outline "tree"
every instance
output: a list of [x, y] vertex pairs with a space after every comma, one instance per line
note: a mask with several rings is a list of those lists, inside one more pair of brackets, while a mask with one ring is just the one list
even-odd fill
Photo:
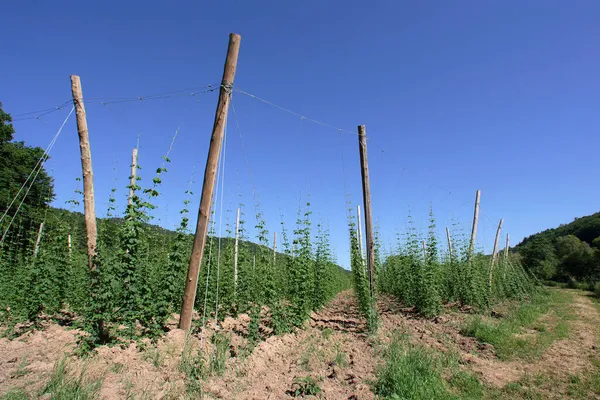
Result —
[[[43, 210], [54, 199], [53, 181], [41, 164], [39, 173], [35, 172], [24, 186], [28, 178], [38, 163], [40, 159], [48, 159], [42, 148], [26, 146], [24, 141], [13, 142], [15, 132], [10, 114], [4, 112], [0, 101], [0, 213], [4, 214], [9, 208], [7, 215], [12, 218], [22, 200], [24, 202], [19, 211], [19, 221], [26, 225], [38, 223]], [[17, 197], [18, 192], [23, 186], [25, 187]], [[35, 178], [29, 190], [30, 184], [35, 176]], [[16, 201], [11, 205], [16, 196]]]
[[556, 239], [555, 245], [556, 249], [556, 253], [559, 259], [558, 272], [565, 277], [570, 277], [578, 279], [584, 279], [595, 275], [596, 256], [595, 252], [588, 243], [582, 241], [573, 235], [567, 235]]

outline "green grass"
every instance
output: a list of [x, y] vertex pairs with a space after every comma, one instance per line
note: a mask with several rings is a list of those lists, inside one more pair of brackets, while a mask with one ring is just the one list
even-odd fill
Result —
[[20, 389], [11, 389], [11, 390], [0, 397], [0, 400], [28, 400], [31, 398], [30, 397], [24, 390]]
[[85, 368], [82, 369], [77, 377], [70, 376], [65, 359], [61, 359], [55, 366], [51, 377], [42, 392], [42, 395], [50, 395], [49, 399], [56, 400], [86, 400], [99, 399], [99, 394], [102, 383], [102, 380], [90, 380], [85, 375]]
[[384, 354], [384, 364], [379, 367], [376, 372], [376, 380], [373, 386], [375, 393], [385, 399], [459, 399], [451, 393], [442, 375], [443, 366], [441, 360], [432, 352], [422, 347], [417, 347], [409, 343], [404, 335], [396, 334]]
[[[482, 342], [492, 344], [499, 358], [505, 360], [517, 357], [532, 360], [538, 358], [557, 339], [568, 337], [569, 330], [568, 321], [571, 317], [569, 305], [573, 298], [572, 294], [564, 291], [550, 290], [535, 294], [530, 301], [511, 306], [505, 316], [498, 321], [480, 316], [474, 316], [468, 319], [461, 329], [463, 335], [474, 337]], [[553, 310], [552, 318], [556, 321], [540, 322], [539, 318]], [[535, 333], [530, 335], [516, 336], [525, 329], [535, 329]]]

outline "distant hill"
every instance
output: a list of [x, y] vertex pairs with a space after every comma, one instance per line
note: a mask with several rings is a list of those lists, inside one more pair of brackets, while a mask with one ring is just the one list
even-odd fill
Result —
[[577, 218], [571, 223], [563, 224], [556, 228], [552, 228], [527, 237], [513, 249], [525, 265], [529, 269], [540, 278], [564, 281], [571, 279], [594, 282], [600, 280], [600, 211], [591, 215]]
[[[71, 228], [70, 232], [73, 238], [73, 246], [82, 252], [86, 251], [85, 221], [82, 213], [59, 208], [51, 208], [47, 218], [56, 218], [68, 224]], [[150, 235], [151, 242], [164, 244], [169, 243], [175, 238], [176, 232], [153, 224], [146, 224]], [[118, 228], [123, 222], [123, 218], [98, 218], [99, 227], [112, 225], [114, 228]], [[240, 246], [243, 246], [251, 252], [255, 252], [260, 248], [265, 246], [246, 240], [240, 240]], [[231, 243], [236, 239], [229, 237], [223, 237], [221, 242], [223, 246]], [[339, 269], [348, 274], [351, 272], [338, 265]], [[277, 251], [278, 257], [287, 257], [287, 255]], [[193, 234], [189, 233], [190, 247], [193, 240]], [[191, 226], [189, 230], [193, 231], [195, 227]]]

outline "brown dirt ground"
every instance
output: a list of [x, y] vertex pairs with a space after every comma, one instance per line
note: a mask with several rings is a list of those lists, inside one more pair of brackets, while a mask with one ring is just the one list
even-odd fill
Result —
[[[377, 338], [366, 335], [364, 322], [359, 316], [353, 295], [348, 291], [340, 294], [321, 311], [313, 314], [304, 329], [281, 336], [271, 336], [256, 346], [251, 354], [244, 356], [244, 336], [249, 320], [247, 316], [225, 319], [220, 329], [231, 334], [231, 354], [223, 376], [209, 378], [203, 383], [204, 398], [237, 399], [279, 399], [294, 398], [287, 392], [295, 390], [295, 379], [310, 376], [318, 382], [323, 391], [320, 397], [327, 399], [375, 399], [369, 385], [381, 360], [380, 349], [391, 339], [392, 331], [399, 330], [409, 334], [412, 341], [442, 351], [452, 351], [459, 355], [464, 368], [473, 370], [489, 385], [500, 387], [529, 375], [541, 373], [576, 373], [589, 367], [590, 357], [596, 354], [597, 327], [600, 321], [600, 315], [587, 296], [575, 293], [572, 308], [577, 318], [572, 321], [570, 337], [554, 342], [536, 363], [520, 361], [503, 362], [496, 358], [493, 347], [460, 335], [460, 325], [469, 314], [450, 310], [434, 320], [425, 320], [417, 317], [413, 310], [404, 308], [390, 297], [381, 296], [378, 306], [381, 317]], [[179, 366], [186, 339], [184, 332], [174, 328], [155, 345], [148, 345], [142, 351], [134, 342], [128, 347], [101, 347], [95, 355], [85, 360], [73, 355], [78, 332], [52, 323], [43, 330], [27, 333], [14, 340], [0, 339], [0, 396], [12, 389], [23, 389], [30, 393], [39, 393], [49, 378], [56, 362], [65, 356], [73, 375], [85, 368], [87, 379], [102, 379], [101, 399], [137, 398], [164, 399], [186, 398], [186, 379]], [[207, 338], [194, 335], [187, 342], [195, 349], [203, 348], [210, 355], [212, 347]], [[203, 398], [198, 394], [190, 398]]]

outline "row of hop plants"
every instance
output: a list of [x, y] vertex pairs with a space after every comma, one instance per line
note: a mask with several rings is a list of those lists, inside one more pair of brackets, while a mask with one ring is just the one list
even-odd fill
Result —
[[[49, 209], [37, 254], [32, 254], [36, 239], [37, 227], [16, 224], [0, 249], [0, 318], [11, 327], [23, 321], [35, 326], [45, 319], [67, 312], [76, 315], [74, 323], [88, 333], [82, 336], [83, 349], [91, 348], [99, 344], [146, 337], [156, 338], [165, 332], [170, 318], [180, 310], [193, 238], [189, 228], [189, 205], [192, 194], [188, 189], [181, 213], [180, 224], [174, 233], [151, 225], [153, 202], [158, 196], [163, 175], [170, 160], [166, 155], [150, 186], [142, 189], [140, 173], [129, 187], [132, 195], [123, 216], [117, 217], [115, 187], [111, 192], [106, 218], [98, 220], [97, 254], [93, 262], [95, 268], [88, 268], [83, 215], [55, 209]], [[248, 237], [244, 212], [240, 221], [237, 283], [234, 274], [234, 226], [227, 221], [227, 237], [217, 238], [212, 224], [201, 268], [195, 306], [201, 318], [195, 322], [200, 327], [208, 318], [220, 320], [246, 312], [251, 318], [249, 336], [252, 341], [260, 341], [259, 321], [266, 318], [275, 334], [283, 333], [302, 325], [312, 311], [320, 308], [338, 292], [350, 286], [350, 276], [336, 265], [330, 245], [328, 231], [320, 224], [313, 228], [310, 207], [308, 202], [299, 215], [294, 228], [290, 230], [281, 218], [281, 251], [275, 255], [269, 240], [270, 235], [258, 206], [255, 220], [256, 238]], [[78, 205], [81, 191], [77, 189], [71, 203]], [[73, 242], [69, 248], [69, 234]]]
[[425, 237], [420, 237], [410, 217], [408, 229], [404, 237], [398, 241], [397, 249], [380, 263], [377, 272], [378, 291], [395, 296], [408, 306], [414, 306], [419, 313], [426, 317], [434, 317], [441, 313], [444, 304], [455, 304], [461, 306], [469, 306], [478, 311], [483, 311], [494, 303], [510, 299], [528, 299], [539, 286], [535, 278], [526, 272], [522, 265], [505, 253], [498, 255], [492, 264], [491, 257], [475, 251], [470, 247], [470, 240], [465, 236], [453, 238], [451, 253], [447, 247], [442, 251], [436, 235], [436, 226], [433, 211], [430, 211], [429, 228]]

